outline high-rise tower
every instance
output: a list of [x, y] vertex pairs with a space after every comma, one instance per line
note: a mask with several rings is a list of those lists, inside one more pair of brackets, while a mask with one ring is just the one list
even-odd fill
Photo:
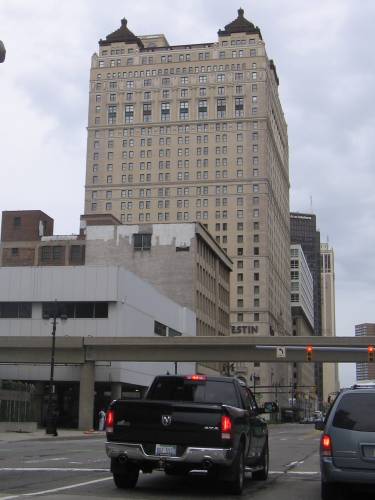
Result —
[[[322, 336], [322, 324], [321, 320], [322, 316], [321, 307], [321, 268], [320, 245], [320, 233], [317, 229], [316, 224], [316, 217], [314, 214], [291, 212], [290, 218], [291, 244], [300, 244], [304, 253], [305, 257], [313, 278], [314, 321], [314, 335]], [[315, 363], [315, 381], [317, 388], [318, 398], [321, 403], [323, 400], [323, 368], [322, 363]]]
[[[234, 262], [231, 284], [231, 328], [233, 334], [290, 335], [290, 261], [288, 142], [287, 128], [278, 94], [278, 78], [274, 62], [268, 58], [260, 29], [246, 19], [243, 10], [239, 9], [237, 18], [219, 31], [217, 41], [212, 43], [170, 45], [163, 34], [136, 36], [128, 29], [126, 19], [122, 20], [121, 27], [99, 42], [99, 51], [93, 55], [91, 67], [85, 205], [85, 214], [110, 212], [124, 223], [201, 221]], [[264, 385], [271, 381], [262, 375]]]
[[[335, 303], [335, 281], [334, 258], [334, 250], [330, 248], [328, 243], [321, 243], [320, 247], [321, 257], [321, 300], [322, 322], [322, 335], [332, 337], [336, 336]], [[338, 367], [338, 363], [323, 363], [323, 402], [329, 402], [340, 389]]]

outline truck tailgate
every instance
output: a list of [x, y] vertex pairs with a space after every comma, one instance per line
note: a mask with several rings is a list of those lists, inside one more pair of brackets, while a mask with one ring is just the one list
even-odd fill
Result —
[[223, 407], [217, 404], [152, 401], [119, 400], [114, 404], [115, 418], [114, 432], [108, 439], [113, 441], [141, 443], [147, 445], [159, 443], [164, 444], [197, 446], [206, 447], [214, 447], [222, 444], [221, 437], [221, 417], [223, 413]]

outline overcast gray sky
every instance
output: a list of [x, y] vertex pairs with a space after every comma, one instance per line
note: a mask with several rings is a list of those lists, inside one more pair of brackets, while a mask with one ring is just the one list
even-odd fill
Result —
[[[291, 211], [310, 211], [310, 197], [317, 217], [322, 239], [334, 246], [336, 259], [336, 310], [338, 335], [353, 335], [355, 323], [375, 322], [375, 223], [375, 106], [373, 97], [375, 88], [375, 58], [373, 54], [375, 43], [375, 2], [370, 0], [245, 0], [237, 4], [222, 0], [145, 0], [137, 2], [122, 0], [0, 0], [0, 37], [6, 45], [8, 59], [0, 67], [0, 210], [42, 209], [55, 219], [55, 232], [59, 234], [76, 233], [83, 210], [89, 71], [91, 54], [97, 50], [97, 41], [118, 28], [122, 17], [127, 17], [129, 28], [138, 35], [164, 33], [171, 44], [209, 42], [216, 41], [218, 30], [235, 18], [239, 7], [244, 8], [246, 17], [260, 27], [269, 57], [275, 60], [280, 81], [280, 95], [289, 129], [291, 195]], [[341, 366], [343, 384], [354, 381], [354, 365]]]

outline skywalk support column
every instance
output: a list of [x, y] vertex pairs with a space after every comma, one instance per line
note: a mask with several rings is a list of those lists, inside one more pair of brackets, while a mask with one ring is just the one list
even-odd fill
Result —
[[95, 370], [95, 361], [87, 361], [81, 365], [80, 385], [79, 402], [79, 430], [88, 430], [93, 428], [94, 398]]

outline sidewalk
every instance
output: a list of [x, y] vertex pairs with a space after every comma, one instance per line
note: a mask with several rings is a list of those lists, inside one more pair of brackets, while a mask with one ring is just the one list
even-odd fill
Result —
[[58, 429], [58, 436], [54, 437], [56, 436], [46, 434], [45, 429], [39, 429], [34, 432], [0, 432], [0, 443], [3, 442], [28, 441], [29, 440], [60, 440], [94, 438], [99, 439], [105, 439], [105, 431], [85, 431], [74, 429]]

